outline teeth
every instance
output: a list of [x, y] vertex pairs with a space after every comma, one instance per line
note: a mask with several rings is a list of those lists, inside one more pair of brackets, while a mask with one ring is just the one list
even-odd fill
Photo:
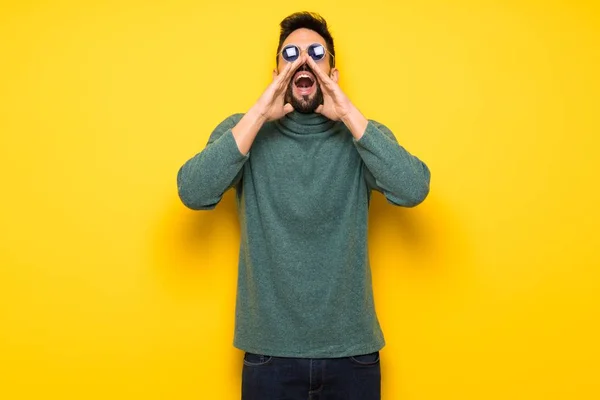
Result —
[[313, 81], [312, 77], [310, 75], [306, 74], [302, 74], [298, 75], [295, 81], [295, 82], [299, 82], [297, 81], [302, 78], [307, 78], [311, 80], [311, 82]]

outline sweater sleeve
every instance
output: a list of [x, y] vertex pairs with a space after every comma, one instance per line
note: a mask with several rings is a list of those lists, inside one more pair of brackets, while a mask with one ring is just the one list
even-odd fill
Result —
[[242, 177], [244, 164], [249, 159], [250, 153], [243, 155], [239, 150], [232, 133], [232, 129], [240, 120], [243, 114], [235, 114], [222, 121], [212, 132], [204, 149], [186, 162], [178, 171], [177, 178], [178, 194], [184, 205], [193, 210], [210, 210], [215, 208], [226, 191], [240, 182]]
[[385, 126], [375, 121], [369, 120], [365, 133], [359, 140], [353, 139], [356, 148], [364, 163], [364, 174], [368, 187], [383, 193], [389, 202], [398, 206], [413, 207], [421, 203], [428, 196], [430, 181], [430, 172], [426, 164], [400, 146], [392, 132]]

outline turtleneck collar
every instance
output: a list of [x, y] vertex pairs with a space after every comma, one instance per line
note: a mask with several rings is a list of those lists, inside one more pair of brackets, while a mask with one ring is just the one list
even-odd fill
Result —
[[305, 114], [296, 111], [292, 111], [277, 121], [278, 124], [290, 131], [300, 134], [322, 133], [329, 130], [335, 123], [335, 122], [322, 115], [317, 113]]

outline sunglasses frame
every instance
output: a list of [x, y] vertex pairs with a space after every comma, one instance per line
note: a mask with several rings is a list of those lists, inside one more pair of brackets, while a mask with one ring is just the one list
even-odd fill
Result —
[[[308, 52], [308, 49], [315, 45], [320, 46], [331, 56], [332, 60], [332, 67], [335, 66], [335, 57], [327, 48], [327, 46], [317, 42], [311, 44], [304, 49], [301, 49], [298, 45], [292, 44], [288, 44], [282, 47], [280, 51], [277, 53], [276, 57], [277, 61], [280, 55], [281, 55], [284, 61], [289, 63], [294, 61], [287, 61], [283, 55], [284, 50], [291, 47], [295, 47], [299, 54], [298, 57], [305, 51]], [[321, 61], [325, 59], [325, 53], [322, 58], [318, 60], [316, 60], [311, 56], [315, 62]]]

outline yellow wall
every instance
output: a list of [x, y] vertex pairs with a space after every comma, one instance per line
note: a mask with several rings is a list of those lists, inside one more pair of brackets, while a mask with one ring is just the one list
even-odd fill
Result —
[[0, 325], [0, 399], [238, 399], [242, 353], [232, 347], [238, 228], [232, 191], [213, 212], [192, 212], [177, 199], [175, 179], [179, 165], [203, 147], [213, 127], [230, 113], [247, 111], [270, 81], [280, 19], [301, 8], [322, 12], [333, 28], [343, 89], [365, 114], [388, 125], [403, 145], [426, 162], [432, 170], [432, 190], [426, 202], [414, 209], [393, 208], [377, 193], [372, 206], [370, 240], [377, 308], [388, 344], [382, 352], [384, 400], [600, 399], [600, 333], [599, 175], [600, 7], [592, 1], [337, 1], [204, 2], [200, 1], [12, 1], [0, 4]]

